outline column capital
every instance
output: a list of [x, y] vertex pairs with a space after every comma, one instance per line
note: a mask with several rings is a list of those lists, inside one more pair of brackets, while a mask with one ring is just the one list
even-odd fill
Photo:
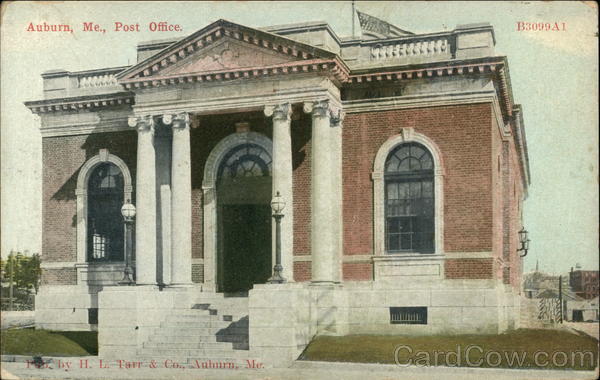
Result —
[[152, 115], [146, 115], [144, 116], [130, 117], [128, 120], [128, 125], [133, 128], [136, 128], [138, 132], [144, 132], [148, 131], [153, 132], [154, 130], [154, 121]]
[[189, 113], [183, 112], [184, 113], [172, 114], [164, 114], [162, 117], [163, 124], [168, 125], [172, 124], [172, 128], [177, 129], [182, 129], [189, 128], [190, 124], [190, 120]]
[[337, 105], [332, 103], [329, 99], [324, 99], [324, 100], [305, 102], [303, 106], [304, 113], [311, 113], [315, 117], [329, 117], [331, 120], [331, 126], [340, 126], [345, 116], [345, 114], [341, 107]]
[[265, 116], [269, 117], [273, 116], [273, 120], [285, 120], [289, 121], [292, 113], [292, 108], [290, 103], [282, 103], [274, 105], [265, 105], [264, 112]]
[[344, 119], [345, 117], [345, 112], [339, 107], [334, 107], [334, 108], [330, 110], [331, 114], [331, 123], [332, 127], [341, 127]]

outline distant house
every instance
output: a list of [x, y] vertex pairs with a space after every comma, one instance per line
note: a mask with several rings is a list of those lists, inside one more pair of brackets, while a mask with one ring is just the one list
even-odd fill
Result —
[[588, 300], [567, 301], [566, 306], [566, 319], [570, 321], [576, 322], [599, 321], [599, 297]]
[[569, 284], [572, 289], [581, 297], [585, 299], [593, 299], [599, 297], [599, 270], [582, 270], [576, 267], [576, 271], [571, 268], [571, 272], [569, 274]]
[[[524, 295], [528, 298], [558, 298], [560, 276], [547, 274], [536, 270], [536, 271], [524, 274], [523, 279], [524, 277], [523, 283]], [[566, 276], [562, 276], [562, 286], [563, 296], [571, 293], [568, 284], [568, 279]], [[567, 298], [575, 298], [575, 295], [571, 295]]]

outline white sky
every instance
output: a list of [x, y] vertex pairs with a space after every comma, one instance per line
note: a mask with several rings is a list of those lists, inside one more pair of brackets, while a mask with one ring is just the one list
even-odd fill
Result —
[[[529, 198], [525, 201], [525, 224], [532, 240], [529, 254], [525, 260], [525, 270], [532, 269], [539, 258], [541, 270], [562, 273], [579, 262], [584, 268], [598, 268], [598, 73], [597, 8], [593, 2], [357, 2], [358, 9], [407, 30], [419, 33], [452, 30], [458, 24], [488, 22], [495, 28], [497, 55], [508, 55], [515, 102], [523, 105], [532, 176]], [[253, 27], [321, 20], [328, 22], [339, 36], [351, 34], [351, 2], [335, 2], [167, 2], [113, 2], [82, 2], [2, 3], [1, 50], [1, 167], [2, 200], [1, 249], [3, 258], [12, 249], [39, 252], [41, 247], [41, 141], [38, 118], [27, 110], [22, 101], [42, 99], [41, 72], [52, 69], [80, 70], [125, 65], [135, 63], [135, 46], [140, 41], [185, 36], [221, 18]], [[519, 21], [565, 23], [566, 32], [518, 32], [516, 26]], [[25, 30], [29, 22], [72, 24], [75, 33], [32, 33]], [[150, 21], [165, 21], [183, 26], [183, 33], [149, 32], [146, 27]], [[140, 22], [141, 32], [119, 33], [111, 31], [116, 21], [131, 24]], [[106, 34], [81, 32], [83, 21], [99, 23], [108, 30]]]

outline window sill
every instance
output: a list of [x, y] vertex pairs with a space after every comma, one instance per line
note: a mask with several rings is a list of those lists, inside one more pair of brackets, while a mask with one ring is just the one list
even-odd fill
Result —
[[403, 261], [426, 260], [443, 260], [446, 256], [442, 253], [435, 253], [425, 254], [410, 252], [405, 253], [398, 253], [388, 254], [373, 256], [373, 261]]
[[100, 268], [104, 269], [115, 268], [122, 268], [126, 265], [124, 261], [108, 261], [106, 262], [91, 262], [79, 263], [75, 264], [76, 269], [77, 268], [88, 268], [93, 269]]

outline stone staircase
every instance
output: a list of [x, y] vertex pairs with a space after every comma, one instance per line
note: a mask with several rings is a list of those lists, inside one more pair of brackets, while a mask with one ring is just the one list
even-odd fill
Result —
[[220, 293], [202, 293], [190, 309], [174, 309], [161, 323], [143, 344], [142, 348], [138, 349], [138, 360], [148, 361], [153, 360], [158, 361], [160, 365], [167, 359], [174, 361], [182, 365], [189, 365], [201, 368], [241, 368], [246, 365], [246, 360], [250, 360], [249, 351], [249, 337], [248, 298], [241, 296], [228, 297]]

